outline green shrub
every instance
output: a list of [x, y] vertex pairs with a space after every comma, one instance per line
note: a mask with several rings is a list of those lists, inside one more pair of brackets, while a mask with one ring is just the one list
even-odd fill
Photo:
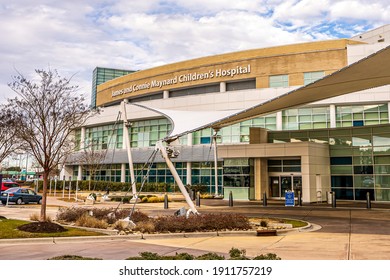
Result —
[[282, 259], [275, 254], [273, 253], [268, 253], [264, 255], [264, 254], [259, 255], [252, 259], [255, 260], [280, 260]]
[[261, 220], [260, 225], [262, 227], [267, 227], [268, 225], [267, 221], [263, 220]]
[[250, 259], [246, 257], [246, 251], [245, 249], [239, 250], [241, 249], [235, 248], [234, 247], [229, 251], [230, 259], [233, 260], [248, 260]]
[[209, 252], [209, 253], [204, 254], [199, 256], [194, 259], [198, 260], [225, 260], [225, 257], [223, 256], [217, 255], [219, 254]]

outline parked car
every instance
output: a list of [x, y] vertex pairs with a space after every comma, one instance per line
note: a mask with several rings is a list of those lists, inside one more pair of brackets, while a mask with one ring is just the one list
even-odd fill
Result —
[[1, 183], [0, 195], [3, 191], [10, 189], [8, 188], [22, 187], [17, 183], [9, 180], [3, 180]]
[[2, 192], [0, 199], [2, 204], [7, 204], [7, 198], [9, 203], [15, 203], [19, 205], [23, 203], [27, 204], [32, 202], [35, 203], [41, 204], [42, 200], [42, 196], [37, 194], [36, 192], [30, 189], [18, 187], [8, 188], [7, 190]]

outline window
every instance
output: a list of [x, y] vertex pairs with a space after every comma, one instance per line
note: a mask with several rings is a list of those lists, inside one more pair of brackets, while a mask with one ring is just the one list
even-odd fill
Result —
[[353, 126], [356, 127], [368, 125], [374, 125], [388, 123], [388, 108], [387, 104], [379, 104], [379, 105], [343, 106], [338, 106], [336, 109], [336, 123], [337, 127], [349, 127]]
[[304, 73], [304, 85], [310, 84], [311, 83], [324, 77], [325, 75], [324, 71], [317, 71], [315, 72], [308, 72]]
[[272, 88], [283, 87], [287, 87], [289, 86], [289, 82], [288, 75], [274, 75], [269, 77], [269, 87]]

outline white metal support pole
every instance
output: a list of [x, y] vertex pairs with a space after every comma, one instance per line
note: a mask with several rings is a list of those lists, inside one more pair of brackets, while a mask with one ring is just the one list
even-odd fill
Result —
[[55, 176], [55, 177], [54, 181], [55, 179], [54, 187], [54, 197], [56, 197], [56, 193], [57, 183], [57, 176]]
[[168, 155], [166, 151], [166, 149], [163, 145], [161, 140], [156, 142], [156, 147], [161, 153], [176, 182], [186, 201], [191, 210], [193, 214], [199, 214], [195, 207], [195, 206], [188, 193], [184, 186], [184, 185], [173, 164]]
[[71, 188], [72, 178], [73, 177], [69, 176], [69, 192], [68, 197], [69, 201], [71, 197]]
[[124, 99], [121, 104], [121, 108], [124, 125], [123, 128], [123, 137], [126, 147], [128, 157], [129, 167], [130, 177], [132, 188], [132, 192], [134, 198], [137, 194], [136, 185], [134, 172], [134, 168], [132, 158], [130, 143], [129, 134], [129, 123], [127, 118], [126, 107], [126, 103]]
[[217, 149], [217, 134], [219, 130], [218, 129], [214, 129], [213, 141], [214, 147], [214, 168], [215, 190], [215, 195], [217, 196], [219, 195], [218, 188], [218, 166]]

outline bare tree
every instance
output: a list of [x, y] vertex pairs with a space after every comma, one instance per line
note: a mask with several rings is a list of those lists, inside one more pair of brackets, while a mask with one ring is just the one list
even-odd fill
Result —
[[77, 161], [81, 164], [83, 169], [89, 172], [89, 191], [91, 188], [91, 181], [93, 177], [100, 168], [106, 156], [107, 152], [107, 150], [100, 150], [96, 149], [96, 144], [92, 143], [86, 147], [79, 153]]
[[74, 139], [72, 131], [82, 126], [91, 114], [89, 109], [84, 103], [84, 98], [78, 92], [78, 86], [71, 85], [71, 78], [61, 78], [56, 70], [48, 69], [50, 70], [34, 70], [37, 76], [37, 80], [29, 80], [23, 75], [19, 73], [13, 77], [13, 81], [8, 85], [17, 93], [17, 97], [9, 100], [7, 112], [12, 115], [13, 119], [12, 124], [16, 127], [17, 136], [28, 145], [30, 152], [41, 167], [43, 171], [43, 194], [40, 218], [41, 222], [46, 220], [46, 201], [49, 174], [57, 168], [59, 163], [71, 153], [74, 149]]
[[7, 113], [6, 106], [2, 105], [0, 108], [0, 163], [2, 163], [4, 159], [11, 155], [14, 152], [22, 146], [20, 141], [16, 137], [16, 130], [12, 123], [12, 114]]

